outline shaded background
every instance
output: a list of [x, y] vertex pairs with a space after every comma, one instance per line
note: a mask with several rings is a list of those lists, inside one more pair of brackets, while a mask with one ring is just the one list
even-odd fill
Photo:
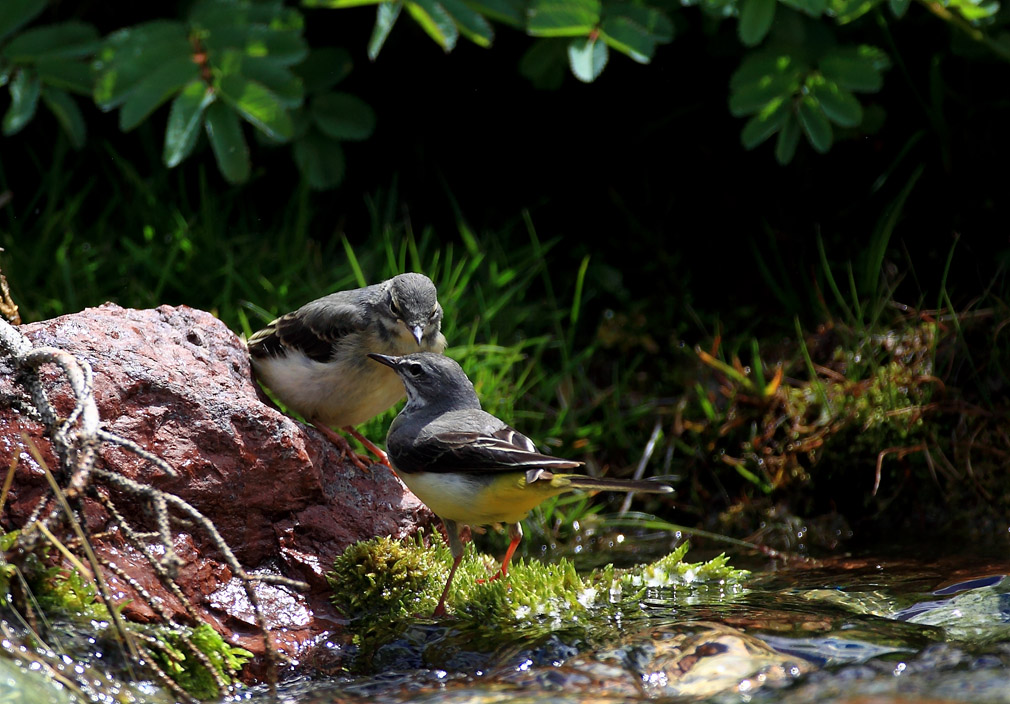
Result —
[[[311, 195], [313, 236], [323, 242], [344, 231], [354, 242], [365, 243], [370, 226], [364, 199], [395, 187], [396, 215], [408, 214], [415, 229], [431, 225], [442, 238], [452, 238], [458, 210], [473, 229], [523, 243], [527, 237], [520, 213], [527, 208], [540, 238], [564, 237], [552, 254], [552, 265], [564, 280], [585, 253], [592, 253], [594, 271], [618, 304], [672, 298], [699, 311], [703, 320], [718, 316], [747, 327], [755, 314], [789, 322], [794, 312], [819, 318], [815, 236], [822, 235], [832, 264], [861, 266], [861, 254], [903, 188], [922, 169], [894, 230], [888, 257], [905, 280], [896, 297], [906, 303], [933, 307], [943, 267], [955, 237], [960, 236], [949, 285], [954, 303], [962, 305], [993, 281], [1007, 254], [1006, 200], [1010, 179], [1002, 160], [1007, 144], [1008, 94], [1003, 90], [1010, 68], [974, 47], [916, 5], [903, 22], [890, 21], [894, 47], [869, 14], [852, 32], [857, 39], [883, 47], [893, 58], [882, 93], [862, 98], [887, 112], [880, 132], [839, 138], [828, 155], [816, 155], [804, 141], [789, 167], [774, 163], [772, 141], [748, 153], [739, 144], [740, 121], [727, 110], [728, 81], [741, 56], [733, 21], [714, 26], [692, 7], [681, 12], [674, 43], [659, 48], [652, 65], [641, 66], [616, 53], [595, 84], [582, 84], [568, 74], [560, 91], [536, 91], [516, 68], [531, 40], [502, 26], [490, 51], [463, 41], [447, 56], [410, 21], [399, 22], [375, 64], [364, 56], [375, 10], [306, 11], [309, 43], [347, 46], [356, 68], [341, 87], [372, 104], [379, 119], [374, 137], [360, 144], [346, 144], [347, 174], [340, 190]], [[277, 214], [296, 196], [299, 176], [285, 149], [253, 149], [254, 180], [240, 194], [215, 172], [206, 140], [170, 179], [176, 186], [156, 197], [177, 201], [182, 212], [195, 211], [202, 170], [209, 190], [232, 197], [236, 227], [283, 247], [285, 235]], [[71, 191], [88, 192], [77, 216], [82, 228], [102, 215], [114, 189], [122, 189], [122, 158], [142, 181], [157, 173], [166, 108], [132, 134], [119, 134], [115, 112], [96, 119], [94, 107], [86, 107], [92, 136], [81, 154], [71, 154], [63, 170]], [[37, 193], [46, 187], [54, 151], [67, 148], [53, 137], [52, 118], [45, 113], [18, 136], [0, 142], [3, 185], [14, 197], [1, 216], [34, 225]], [[138, 8], [89, 4], [78, 13], [106, 32], [147, 18]], [[202, 303], [168, 296], [166, 302]]]

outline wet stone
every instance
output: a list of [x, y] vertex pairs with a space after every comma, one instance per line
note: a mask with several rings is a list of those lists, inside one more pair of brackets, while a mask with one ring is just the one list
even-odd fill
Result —
[[[275, 588], [263, 590], [268, 622], [285, 626], [277, 647], [307, 664], [312, 660], [306, 650], [323, 634], [341, 630], [340, 617], [327, 601], [328, 590], [321, 574], [349, 544], [378, 535], [407, 536], [434, 518], [385, 466], [365, 473], [342, 461], [337, 449], [319, 433], [274, 409], [254, 381], [243, 341], [211, 314], [184, 306], [134, 310], [108, 304], [78, 313], [19, 327], [34, 344], [61, 348], [89, 362], [94, 372], [94, 393], [103, 427], [164, 458], [180, 475], [174, 480], [132, 453], [105, 444], [100, 451], [99, 466], [180, 496], [213, 521], [246, 570], [267, 569], [313, 585], [308, 595]], [[244, 647], [262, 650], [262, 640], [248, 637], [252, 620], [244, 590], [233, 588], [231, 573], [212, 544], [194, 528], [187, 528], [183, 568], [179, 572], [179, 586], [198, 611], [229, 640], [238, 635]], [[21, 431], [36, 440], [47, 463], [58, 466], [42, 425], [7, 406], [0, 410], [0, 465], [8, 466], [14, 454], [23, 457], [1, 517], [4, 531], [21, 526], [48, 487], [44, 475], [22, 448]], [[187, 620], [181, 604], [160, 586], [150, 566], [115, 532], [96, 538], [96, 552], [114, 558], [130, 577], [162, 601], [172, 615]], [[74, 404], [67, 384], [50, 364], [41, 368], [45, 389], [57, 410], [66, 415]], [[98, 534], [104, 533], [109, 516], [94, 503], [88, 506], [88, 525]], [[144, 600], [125, 581], [109, 578], [123, 602], [140, 605]], [[22, 396], [11, 374], [0, 374], [0, 394]], [[146, 508], [117, 497], [124, 515], [142, 517]], [[134, 605], [126, 612], [149, 621], [155, 617], [152, 611]]]

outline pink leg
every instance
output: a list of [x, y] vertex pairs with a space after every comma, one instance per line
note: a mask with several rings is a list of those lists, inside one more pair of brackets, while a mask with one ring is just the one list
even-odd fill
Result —
[[356, 466], [360, 469], [367, 471], [369, 467], [353, 449], [345, 438], [328, 427], [320, 423], [313, 421], [312, 424], [318, 430], [340, 449], [342, 458], [346, 457]]
[[446, 615], [445, 602], [455, 573], [462, 559], [462, 553], [454, 558], [454, 561], [451, 570], [437, 606], [432, 615], [434, 617], [442, 617]]
[[432, 615], [434, 617], [441, 617], [446, 615], [445, 603], [447, 598], [454, 575], [462, 559], [465, 548], [465, 544], [460, 535], [460, 530], [458, 525], [454, 521], [443, 519], [443, 522], [449, 544], [454, 560], [447, 580], [436, 608]]
[[354, 437], [369, 451], [378, 458], [380, 464], [383, 464], [391, 469], [392, 467], [385, 452], [379, 448], [364, 436], [351, 426], [344, 426], [342, 429]]

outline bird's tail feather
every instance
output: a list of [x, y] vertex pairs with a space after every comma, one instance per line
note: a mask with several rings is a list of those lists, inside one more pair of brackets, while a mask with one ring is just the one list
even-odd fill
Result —
[[566, 479], [572, 488], [587, 490], [621, 491], [630, 492], [661, 493], [670, 493], [675, 490], [669, 485], [647, 480], [634, 480], [610, 478], [598, 478], [574, 474], [555, 474], [554, 477]]

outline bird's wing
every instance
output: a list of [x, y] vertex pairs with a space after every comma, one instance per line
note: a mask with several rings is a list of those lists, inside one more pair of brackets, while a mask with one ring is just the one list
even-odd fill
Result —
[[540, 470], [570, 469], [580, 466], [582, 462], [549, 456], [539, 453], [531, 440], [511, 427], [507, 426], [493, 432], [447, 431], [416, 438], [412, 444], [408, 457], [391, 455], [397, 468], [407, 472], [425, 471], [442, 473], [461, 472], [497, 472], [522, 470], [533, 471], [532, 481], [539, 477]]
[[362, 307], [346, 296], [335, 294], [310, 303], [273, 321], [268, 327], [252, 336], [248, 343], [250, 352], [256, 356], [279, 355], [290, 349], [298, 349], [313, 360], [327, 362], [332, 356], [334, 345], [344, 336], [364, 329], [365, 323]]

